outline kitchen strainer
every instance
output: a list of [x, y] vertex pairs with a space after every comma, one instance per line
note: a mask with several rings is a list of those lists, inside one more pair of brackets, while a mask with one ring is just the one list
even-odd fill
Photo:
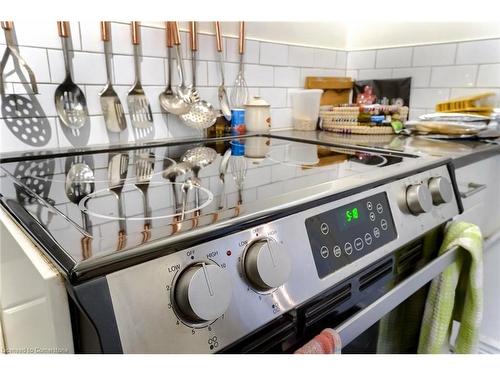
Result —
[[[185, 114], [179, 116], [184, 123], [191, 128], [200, 129], [205, 129], [215, 124], [217, 117], [217, 112], [212, 105], [204, 100], [199, 99], [192, 103], [189, 111]], [[192, 89], [196, 91], [196, 53], [193, 53], [192, 58], [193, 59], [192, 66]], [[191, 48], [193, 52], [197, 51], [197, 36], [195, 28], [191, 28], [192, 35], [191, 38]]]

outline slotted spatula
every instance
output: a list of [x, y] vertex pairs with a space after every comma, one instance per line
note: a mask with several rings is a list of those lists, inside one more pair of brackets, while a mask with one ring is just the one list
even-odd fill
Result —
[[146, 96], [141, 83], [141, 74], [139, 61], [140, 47], [140, 23], [135, 21], [131, 25], [131, 33], [134, 52], [135, 82], [128, 94], [127, 100], [131, 121], [133, 126], [141, 129], [153, 127], [153, 118], [150, 104]]
[[100, 21], [101, 38], [104, 44], [104, 49], [107, 77], [107, 81], [106, 85], [100, 93], [100, 101], [107, 129], [111, 132], [120, 132], [126, 128], [126, 120], [124, 111], [120, 100], [112, 85], [111, 61], [110, 40], [111, 36], [110, 31], [110, 25], [108, 21]]

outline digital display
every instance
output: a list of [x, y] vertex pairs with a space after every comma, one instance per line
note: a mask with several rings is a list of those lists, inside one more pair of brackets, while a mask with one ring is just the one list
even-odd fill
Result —
[[351, 209], [347, 209], [345, 212], [345, 222], [348, 223], [352, 222], [353, 221], [357, 221], [359, 218], [359, 213], [358, 208], [353, 208]]

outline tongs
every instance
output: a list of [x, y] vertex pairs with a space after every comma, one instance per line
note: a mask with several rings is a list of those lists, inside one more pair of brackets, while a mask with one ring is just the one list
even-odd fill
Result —
[[14, 26], [12, 21], [2, 21], [0, 23], [3, 30], [5, 34], [5, 38], [7, 46], [1, 61], [0, 66], [0, 94], [4, 95], [5, 93], [3, 77], [5, 68], [10, 54], [14, 60], [14, 64], [18, 63], [25, 69], [28, 74], [33, 94], [38, 94], [38, 89], [36, 79], [34, 74], [32, 70], [25, 61], [20, 55], [18, 51], [17, 47], [14, 42], [14, 38], [13, 31]]

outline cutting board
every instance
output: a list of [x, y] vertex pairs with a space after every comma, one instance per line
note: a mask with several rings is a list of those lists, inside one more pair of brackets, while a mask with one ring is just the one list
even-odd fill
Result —
[[321, 89], [324, 91], [322, 95], [320, 105], [331, 105], [348, 104], [350, 100], [350, 96], [354, 83], [350, 77], [306, 77], [305, 84], [305, 88], [310, 89]]

